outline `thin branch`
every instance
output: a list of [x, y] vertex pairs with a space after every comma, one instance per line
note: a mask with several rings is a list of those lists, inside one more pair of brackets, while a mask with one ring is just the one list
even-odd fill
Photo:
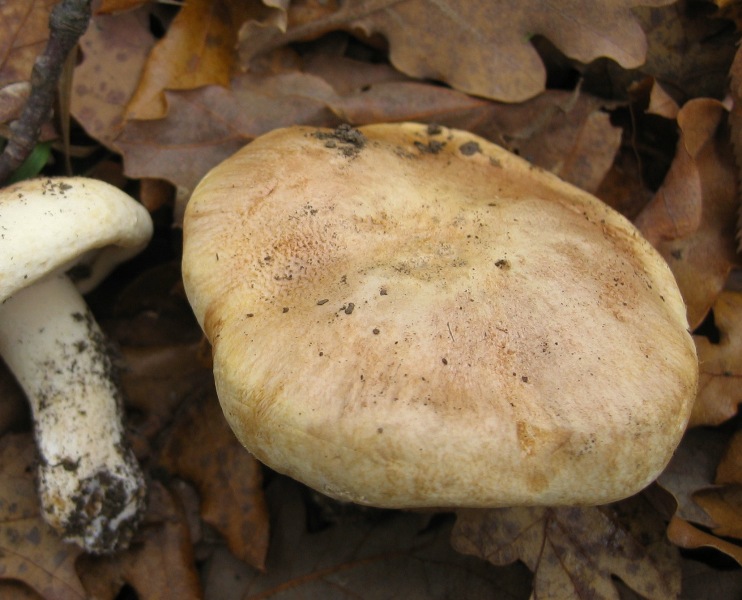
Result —
[[42, 125], [50, 118], [60, 76], [65, 61], [87, 28], [91, 15], [91, 0], [63, 0], [51, 10], [49, 22], [50, 36], [44, 51], [35, 61], [31, 75], [31, 93], [18, 120], [10, 125], [11, 136], [0, 158], [0, 182], [5, 182], [30, 154], [37, 143]]

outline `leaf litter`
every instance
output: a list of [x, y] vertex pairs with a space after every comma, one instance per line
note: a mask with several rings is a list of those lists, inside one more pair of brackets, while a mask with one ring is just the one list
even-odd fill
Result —
[[[58, 598], [178, 595], [183, 598], [346, 597], [422, 596], [427, 597], [595, 597], [694, 598], [718, 587], [732, 595], [742, 559], [742, 446], [739, 419], [742, 329], [740, 270], [740, 54], [735, 49], [741, 12], [728, 2], [610, 0], [560, 6], [535, 0], [516, 6], [505, 3], [362, 0], [198, 0], [177, 6], [143, 0], [102, 0], [82, 43], [69, 98], [83, 145], [74, 152], [113, 181], [137, 180], [158, 225], [159, 252], [136, 260], [126, 275], [115, 275], [90, 300], [118, 351], [129, 416], [129, 436], [150, 480], [149, 512], [132, 548], [114, 557], [89, 557], [58, 541], [40, 520], [33, 482], [34, 451], [24, 399], [6, 372], [0, 372], [3, 536], [6, 545], [0, 560], [0, 593]], [[604, 199], [635, 222], [669, 262], [686, 300], [700, 360], [701, 380], [689, 432], [659, 482], [638, 496], [607, 507], [558, 507], [424, 513], [362, 509], [329, 501], [264, 468], [238, 446], [220, 414], [211, 378], [209, 356], [179, 284], [179, 223], [189, 192], [210, 168], [262, 133], [294, 123], [332, 127], [409, 119], [475, 131]], [[6, 128], [24, 103], [31, 66], [46, 40], [48, 13], [54, 3], [13, 0], [0, 7], [4, 59], [0, 73], [0, 120]], [[56, 135], [52, 121], [45, 125], [45, 140]], [[115, 160], [97, 158], [102, 147]]]

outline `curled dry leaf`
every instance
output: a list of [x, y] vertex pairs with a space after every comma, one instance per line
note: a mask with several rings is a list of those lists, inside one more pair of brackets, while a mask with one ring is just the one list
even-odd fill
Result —
[[431, 600], [489, 598], [527, 598], [530, 578], [526, 569], [519, 565], [506, 568], [496, 567], [475, 558], [459, 555], [450, 548], [449, 539], [451, 528], [451, 518], [432, 518], [425, 514], [365, 509], [360, 513], [355, 505], [334, 505], [346, 514], [333, 523], [321, 521], [312, 528], [309, 524], [318, 522], [317, 506], [306, 500], [306, 490], [291, 480], [278, 475], [267, 488], [267, 495], [273, 523], [270, 547], [265, 573], [261, 573], [236, 560], [224, 551], [217, 550], [206, 563], [203, 570], [206, 596], [222, 600], [291, 598], [361, 598], [368, 600], [395, 598], [425, 598]]
[[267, 30], [259, 37], [252, 28], [244, 29], [240, 36], [240, 55], [244, 66], [256, 55], [292, 41], [311, 39], [338, 29], [361, 31], [367, 36], [381, 34], [389, 41], [391, 63], [401, 71], [415, 78], [441, 80], [466, 93], [509, 102], [523, 101], [544, 91], [546, 72], [539, 56], [529, 41], [534, 35], [543, 35], [569, 56], [585, 63], [605, 55], [625, 67], [636, 67], [644, 62], [646, 43], [643, 32], [631, 11], [636, 5], [657, 6], [668, 4], [673, 0], [620, 0], [563, 4], [542, 2], [538, 0], [517, 3], [450, 1], [444, 5], [428, 0], [355, 0], [342, 3], [336, 11], [288, 28], [284, 34], [279, 29]]
[[670, 541], [683, 548], [694, 549], [704, 547], [713, 548], [728, 555], [742, 564], [742, 543], [734, 540], [742, 540], [742, 468], [742, 435], [738, 433], [731, 437], [721, 429], [697, 428], [688, 432], [668, 467], [658, 480], [659, 484], [673, 495], [677, 503], [677, 512], [672, 516], [667, 533]]
[[736, 414], [742, 399], [742, 292], [725, 291], [720, 294], [713, 306], [714, 321], [719, 333], [718, 343], [713, 343], [709, 338], [696, 335], [695, 340], [700, 364], [698, 393], [691, 417], [689, 426], [717, 425], [731, 418]]
[[228, 86], [234, 67], [234, 47], [237, 41], [237, 27], [250, 17], [253, 4], [240, 0], [190, 0], [184, 3], [168, 28], [166, 34], [153, 48], [148, 57], [140, 82], [126, 109], [127, 119], [160, 119], [167, 113], [167, 102], [163, 90], [188, 90], [210, 85]]
[[676, 517], [695, 523], [705, 527], [714, 527], [714, 522], [709, 516], [693, 499], [695, 492], [713, 487], [716, 468], [725, 450], [729, 437], [718, 430], [707, 428], [697, 428], [687, 432], [669, 464], [657, 480], [658, 484], [672, 494], [677, 504]]
[[164, 447], [159, 457], [159, 464], [169, 471], [194, 483], [200, 493], [202, 502], [201, 511], [203, 519], [217, 529], [225, 538], [231, 552], [241, 560], [261, 570], [264, 566], [269, 534], [268, 515], [262, 488], [261, 466], [238, 442], [224, 419], [215, 391], [211, 389], [187, 403], [180, 412], [168, 434]]
[[125, 156], [127, 174], [132, 177], [157, 177], [166, 179], [190, 191], [206, 172], [255, 137], [265, 132], [297, 122], [312, 124], [339, 122], [327, 109], [325, 98], [333, 90], [319, 78], [299, 73], [288, 73], [273, 77], [265, 77], [246, 74], [233, 79], [230, 90], [219, 86], [208, 86], [195, 90], [180, 92], [167, 92], [169, 111], [166, 118], [155, 121], [130, 121], [116, 141], [116, 147]]
[[20, 580], [47, 600], [70, 600], [86, 598], [86, 594], [75, 570], [75, 562], [82, 551], [75, 545], [64, 543], [58, 536], [41, 518], [38, 496], [34, 480], [35, 446], [31, 434], [5, 434], [0, 439], [0, 579]]
[[640, 496], [613, 505], [601, 507], [541, 508], [526, 507], [489, 510], [459, 510], [452, 536], [453, 546], [460, 552], [481, 557], [497, 565], [504, 565], [520, 559], [534, 572], [533, 598], [617, 598], [618, 594], [611, 579], [614, 575], [644, 597], [661, 600], [678, 597], [680, 590], [680, 571], [678, 554], [665, 540], [660, 520], [644, 499]]
[[723, 553], [732, 558], [742, 566], [742, 547], [699, 529], [690, 523], [674, 515], [671, 520], [667, 530], [668, 539], [674, 544], [682, 548], [688, 549], [711, 548]]
[[[188, 192], [209, 169], [261, 133], [294, 123], [332, 126], [343, 120], [358, 124], [377, 122], [412, 121], [432, 122], [473, 131], [516, 151], [535, 163], [588, 190], [595, 189], [612, 162], [619, 143], [619, 130], [610, 124], [606, 109], [615, 106], [588, 94], [551, 91], [520, 105], [504, 105], [486, 101], [440, 86], [408, 80], [390, 67], [338, 57], [331, 61], [324, 57], [322, 43], [305, 54], [306, 72], [284, 68], [236, 76], [229, 89], [214, 85], [191, 91], [167, 92], [169, 111], [165, 118], [154, 121], [124, 121], [124, 106], [153, 41], [146, 25], [146, 12], [136, 11], [109, 17], [98, 16], [84, 40], [85, 56], [76, 73], [73, 112], [91, 135], [124, 155], [127, 174], [132, 177], [164, 178]], [[122, 59], [122, 73], [100, 75], [104, 63]]]
[[721, 485], [726, 484], [742, 485], [742, 431], [737, 431], [733, 436], [722, 459], [719, 463], [716, 474], [716, 483]]
[[701, 490], [694, 495], [694, 499], [698, 505], [702, 507], [714, 522], [713, 533], [718, 536], [736, 539], [742, 557], [742, 431], [737, 431], [732, 437], [717, 468], [715, 482], [718, 487]]
[[[716, 536], [736, 539], [742, 541], [742, 485], [734, 485], [716, 489], [702, 490], [694, 495], [694, 499], [709, 515], [714, 522], [713, 532]], [[740, 549], [742, 553], [742, 544], [738, 543]]]
[[636, 219], [636, 224], [646, 238], [652, 242], [671, 267], [687, 305], [688, 319], [692, 329], [698, 326], [723, 288], [728, 274], [737, 261], [735, 235], [735, 222], [738, 204], [736, 171], [728, 138], [726, 124], [726, 110], [720, 102], [708, 99], [697, 99], [687, 103], [678, 113], [678, 124], [681, 130], [676, 157], [665, 180], [653, 199]]

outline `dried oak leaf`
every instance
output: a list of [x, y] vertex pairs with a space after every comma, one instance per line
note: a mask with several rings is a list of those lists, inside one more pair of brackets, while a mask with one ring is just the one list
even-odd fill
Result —
[[727, 132], [726, 110], [720, 102], [709, 99], [698, 99], [687, 102], [678, 113], [678, 124], [681, 130], [676, 156], [664, 182], [651, 201], [637, 218], [635, 222], [646, 238], [655, 245], [668, 263], [673, 272], [686, 302], [689, 322], [692, 329], [698, 326], [723, 288], [730, 270], [738, 261], [735, 238], [735, 222], [738, 205], [736, 171]]
[[742, 292], [724, 291], [717, 298], [712, 308], [715, 325], [719, 332], [719, 343], [713, 343], [709, 338], [702, 336], [695, 336], [700, 368], [699, 386], [690, 421], [690, 426], [717, 425], [731, 418], [735, 415], [742, 400]]
[[688, 549], [711, 548], [723, 553], [732, 558], [742, 566], [742, 546], [732, 543], [698, 528], [686, 521], [676, 516], [673, 516], [668, 526], [667, 533], [668, 539], [673, 543], [682, 548]]
[[742, 556], [742, 431], [738, 430], [732, 437], [718, 466], [716, 472], [715, 483], [717, 487], [699, 490], [693, 497], [694, 501], [708, 514], [714, 524], [711, 528], [715, 535], [738, 540], [740, 554], [737, 556]]
[[742, 538], [742, 480], [734, 465], [741, 460], [739, 452], [742, 447], [738, 434], [732, 437], [722, 430], [711, 428], [697, 428], [687, 432], [669, 465], [658, 480], [659, 484], [673, 495], [677, 503], [677, 509], [670, 521], [667, 532], [669, 540], [682, 548], [693, 549], [705, 547], [712, 548], [726, 554], [742, 564], [742, 543], [735, 543], [734, 538]]
[[83, 556], [78, 562], [78, 569], [89, 597], [101, 600], [113, 600], [118, 597], [123, 585], [127, 584], [136, 590], [138, 600], [155, 600], [163, 598], [176, 598], [184, 600], [196, 600], [203, 597], [198, 575], [196, 571], [193, 550], [183, 510], [165, 487], [157, 482], [150, 482], [148, 494], [148, 508], [143, 522], [132, 546], [127, 550], [110, 557]]
[[341, 4], [337, 11], [292, 26], [291, 7], [289, 11], [289, 25], [285, 33], [275, 28], [259, 36], [249, 27], [240, 33], [240, 54], [243, 65], [247, 65], [253, 56], [295, 40], [313, 39], [325, 33], [339, 29], [361, 31], [368, 37], [380, 34], [388, 38], [391, 63], [401, 71], [415, 78], [441, 80], [466, 93], [509, 102], [517, 102], [533, 97], [544, 90], [546, 75], [541, 59], [529, 40], [536, 35], [544, 35], [567, 55], [585, 63], [602, 56], [611, 58], [626, 68], [639, 66], [645, 60], [646, 40], [631, 10], [637, 6], [662, 6], [674, 0], [620, 0], [593, 2], [556, 3], [537, 0], [516, 3], [451, 0], [445, 3], [428, 0], [350, 0]]
[[124, 112], [142, 74], [147, 57], [156, 40], [149, 29], [149, 10], [144, 8], [116, 15], [97, 15], [93, 17], [87, 31], [79, 41], [83, 59], [75, 69], [71, 94], [71, 113], [91, 136], [110, 149], [115, 149], [113, 143], [124, 122]]
[[694, 500], [694, 494], [701, 490], [713, 488], [716, 469], [728, 443], [729, 436], [720, 430], [709, 428], [698, 428], [687, 431], [668, 465], [656, 482], [671, 494], [677, 504], [675, 517], [709, 528], [715, 523], [709, 516]]
[[162, 178], [190, 191], [209, 169], [222, 161], [255, 137], [270, 130], [296, 123], [333, 126], [340, 122], [327, 108], [326, 99], [334, 94], [332, 88], [319, 78], [297, 72], [281, 74], [273, 77], [248, 74], [235, 77], [229, 89], [219, 86], [208, 86], [193, 90], [177, 92], [165, 92], [169, 109], [166, 118], [153, 121], [129, 121], [113, 144], [124, 157], [127, 176], [135, 178], [149, 177]]
[[234, 51], [239, 26], [248, 19], [256, 16], [255, 12], [261, 13], [268, 9], [262, 3], [248, 2], [244, 0], [188, 0], [181, 8], [169, 26], [165, 35], [151, 50], [138, 86], [126, 109], [126, 119], [160, 119], [167, 113], [168, 107], [164, 90], [188, 90], [210, 85], [228, 86], [233, 73], [236, 56]]
[[716, 473], [716, 483], [720, 485], [729, 484], [738, 485], [742, 485], [742, 431], [737, 431], [732, 437], [718, 466]]
[[520, 558], [534, 573], [533, 598], [619, 598], [618, 593], [611, 579], [614, 575], [643, 597], [661, 600], [678, 597], [680, 590], [679, 554], [664, 540], [663, 524], [641, 495], [610, 506], [549, 508], [527, 507], [481, 510], [460, 510], [452, 536], [453, 547], [460, 552], [481, 557], [497, 565], [508, 564]]
[[39, 0], [32, 2], [25, 0], [10, 0], [0, 4], [0, 90], [9, 84], [29, 80], [34, 61], [44, 49], [49, 34], [48, 25], [49, 15], [57, 0]]
[[20, 580], [47, 600], [62, 600], [83, 599], [87, 597], [75, 570], [75, 562], [82, 551], [76, 546], [63, 542], [41, 518], [34, 476], [36, 457], [34, 440], [30, 434], [6, 434], [0, 438], [0, 579]]
[[216, 551], [203, 567], [206, 596], [226, 600], [268, 598], [317, 598], [378, 600], [392, 598], [460, 599], [489, 598], [527, 598], [530, 585], [528, 570], [519, 565], [499, 568], [474, 558], [457, 554], [450, 547], [451, 518], [433, 518], [429, 515], [335, 505], [349, 511], [333, 523], [321, 522], [310, 529], [308, 524], [316, 521], [317, 505], [307, 500], [307, 490], [295, 482], [279, 476], [266, 489], [273, 526], [265, 573], [261, 573], [236, 560], [225, 551]]
[[158, 459], [159, 466], [195, 484], [202, 500], [201, 513], [203, 519], [223, 535], [231, 552], [241, 560], [260, 569], [264, 567], [269, 535], [268, 513], [262, 488], [261, 466], [239, 443], [231, 431], [224, 417], [214, 389], [210, 389], [186, 403], [180, 410], [167, 437]]
[[641, 67], [641, 71], [654, 77], [678, 100], [703, 97], [721, 98], [727, 93], [728, 73], [738, 36], [732, 23], [712, 14], [703, 4], [689, 0], [681, 0], [662, 7], [652, 8], [638, 7], [635, 12], [646, 34], [648, 44], [646, 64]]

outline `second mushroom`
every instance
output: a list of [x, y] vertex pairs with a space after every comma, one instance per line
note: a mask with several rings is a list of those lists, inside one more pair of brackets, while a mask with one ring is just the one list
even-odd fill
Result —
[[32, 179], [0, 190], [0, 353], [24, 390], [31, 405], [39, 457], [39, 488], [43, 518], [66, 539], [93, 553], [106, 553], [127, 546], [142, 515], [145, 497], [144, 477], [124, 435], [122, 399], [115, 380], [107, 342], [80, 293], [89, 291], [118, 264], [142, 250], [152, 235], [152, 224], [147, 210], [116, 187], [95, 180], [82, 178]]

